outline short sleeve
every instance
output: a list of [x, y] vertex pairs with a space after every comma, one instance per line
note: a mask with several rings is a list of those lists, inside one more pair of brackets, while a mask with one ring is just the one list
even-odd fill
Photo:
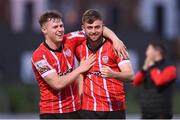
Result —
[[37, 55], [33, 54], [32, 59], [31, 57], [32, 64], [41, 76], [42, 77], [44, 77], [53, 72], [55, 72], [55, 68], [54, 70], [53, 68], [48, 62], [45, 55]]
[[131, 62], [129, 61], [131, 60], [123, 58], [123, 56], [120, 56], [120, 57], [116, 55], [117, 56], [117, 60], [116, 58], [118, 65], [119, 68], [123, 65]]
[[85, 46], [81, 45], [77, 47], [76, 50], [75, 54], [78, 61], [80, 61], [82, 59], [84, 50], [83, 47]]

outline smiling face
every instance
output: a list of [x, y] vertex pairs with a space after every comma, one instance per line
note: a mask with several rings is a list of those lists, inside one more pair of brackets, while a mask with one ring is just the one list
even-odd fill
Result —
[[84, 31], [89, 40], [94, 41], [98, 41], [99, 38], [102, 37], [103, 31], [103, 26], [104, 26], [101, 14], [96, 10], [92, 9], [88, 9], [90, 10], [85, 11], [82, 18], [82, 24], [83, 22], [82, 28]]
[[87, 22], [84, 22], [83, 26], [82, 24], [82, 27], [86, 34], [89, 39], [93, 41], [97, 41], [101, 36], [103, 32], [103, 21], [101, 20], [96, 20], [91, 24]]
[[49, 20], [43, 25], [41, 29], [45, 36], [45, 39], [54, 43], [62, 42], [63, 41], [64, 33], [64, 25], [61, 19], [59, 18], [49, 18]]

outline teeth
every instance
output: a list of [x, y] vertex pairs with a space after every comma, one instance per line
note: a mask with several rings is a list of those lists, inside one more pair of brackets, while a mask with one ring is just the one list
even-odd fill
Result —
[[62, 36], [62, 34], [57, 34], [58, 36]]

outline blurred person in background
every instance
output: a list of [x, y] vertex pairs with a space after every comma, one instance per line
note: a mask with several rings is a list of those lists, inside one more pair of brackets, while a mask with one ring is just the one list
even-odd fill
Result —
[[159, 42], [150, 42], [148, 46], [146, 52], [146, 57], [144, 63], [144, 64], [141, 70], [137, 72], [133, 81], [133, 85], [136, 86], [142, 85], [141, 96], [140, 100], [142, 115], [142, 119], [171, 119], [173, 116], [172, 105], [173, 89], [173, 85], [175, 81], [176, 77], [176, 68], [174, 65], [170, 64], [167, 63], [166, 54], [166, 50], [164, 44], [163, 44]]
[[[40, 91], [40, 119], [52, 118], [50, 119], [57, 118], [55, 119], [62, 118], [79, 118], [78, 110], [80, 109], [80, 97], [79, 99], [77, 80], [76, 80], [80, 74], [88, 70], [94, 63], [95, 55], [92, 54], [87, 57], [82, 59], [80, 63], [80, 66], [75, 69], [74, 62], [74, 56], [75, 48], [82, 43], [85, 39], [83, 32], [74, 32], [64, 35], [64, 25], [62, 21], [62, 18], [59, 12], [55, 11], [48, 11], [40, 16], [39, 23], [41, 27], [41, 30], [45, 38], [44, 42], [41, 43], [39, 47], [35, 50], [32, 56], [32, 67], [39, 85]], [[114, 43], [121, 51], [121, 53], [126, 53], [123, 43], [115, 36], [116, 39]], [[107, 32], [110, 31], [110, 36], [112, 36], [112, 32], [107, 27]], [[106, 33], [106, 30], [103, 32]]]
[[133, 78], [133, 72], [130, 61], [129, 59], [124, 59], [123, 56], [118, 56], [113, 48], [112, 42], [107, 38], [103, 37], [103, 29], [104, 25], [101, 14], [97, 10], [91, 9], [86, 11], [83, 15], [82, 20], [83, 25], [82, 26], [86, 36], [86, 40], [81, 45], [77, 47], [76, 52], [77, 59], [80, 61], [82, 58], [87, 57], [92, 54], [96, 54], [96, 63], [88, 71], [84, 73], [81, 89], [82, 89], [82, 109], [81, 114], [82, 118], [105, 119], [118, 118], [125, 119], [125, 97], [124, 86], [123, 81], [131, 81]]

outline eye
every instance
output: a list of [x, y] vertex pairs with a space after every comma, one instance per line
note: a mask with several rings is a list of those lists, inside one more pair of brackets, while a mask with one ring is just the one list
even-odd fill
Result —
[[92, 29], [94, 27], [90, 26], [87, 26], [87, 29]]
[[57, 24], [56, 26], [53, 26], [53, 28], [58, 28]]
[[62, 25], [61, 23], [60, 28], [64, 27], [63, 23]]
[[95, 29], [98, 29], [102, 26], [97, 25], [99, 26], [95, 26]]

